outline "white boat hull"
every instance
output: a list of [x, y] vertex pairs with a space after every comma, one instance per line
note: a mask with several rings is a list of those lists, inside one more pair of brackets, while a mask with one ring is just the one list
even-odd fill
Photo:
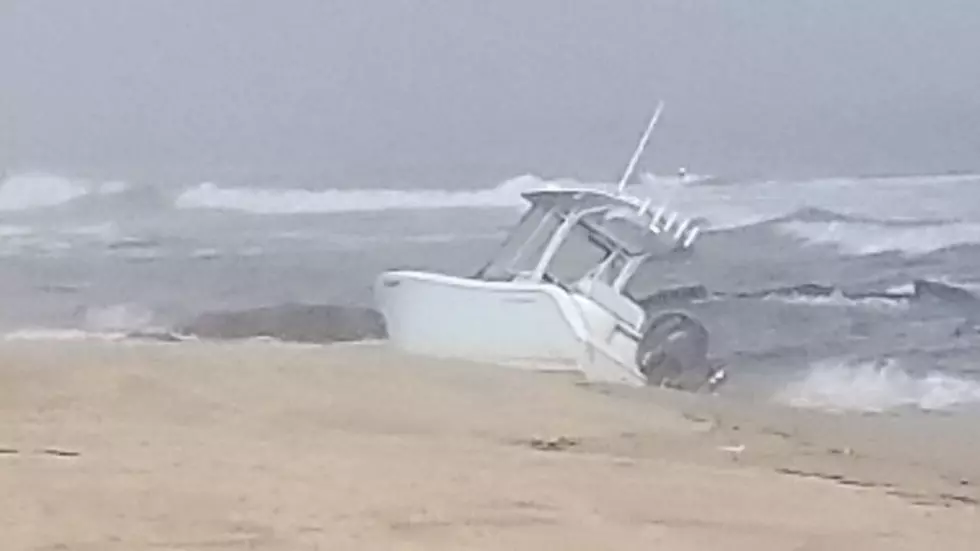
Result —
[[434, 273], [407, 271], [394, 271], [381, 274], [375, 283], [375, 296], [378, 307], [385, 319], [389, 339], [394, 346], [412, 353], [496, 362], [535, 369], [556, 369], [581, 370], [589, 380], [644, 385], [646, 379], [624, 359], [632, 360], [635, 344], [631, 339], [612, 335], [602, 312], [590, 311], [588, 306], [557, 286], [544, 283], [495, 282], [457, 277]]

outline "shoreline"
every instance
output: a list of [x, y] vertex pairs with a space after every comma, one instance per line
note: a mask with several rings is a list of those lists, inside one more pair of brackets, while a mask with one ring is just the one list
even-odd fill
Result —
[[621, 548], [660, 542], [674, 549], [732, 549], [805, 548], [918, 549], [939, 543], [950, 549], [973, 549], [980, 534], [975, 522], [980, 489], [980, 430], [952, 415], [839, 415], [659, 390], [585, 385], [569, 373], [541, 373], [403, 355], [377, 343], [344, 343], [326, 347], [249, 341], [164, 343], [67, 341], [7, 341], [0, 346], [0, 492], [13, 497], [0, 504], [0, 521], [12, 549], [125, 549], [225, 547], [281, 550], [323, 546], [394, 549]]

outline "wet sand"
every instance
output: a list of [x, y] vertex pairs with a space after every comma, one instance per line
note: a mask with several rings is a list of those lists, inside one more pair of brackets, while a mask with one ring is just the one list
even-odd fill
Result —
[[980, 496], [980, 430], [956, 417], [916, 416], [842, 417], [649, 389], [635, 390], [584, 385], [568, 374], [545, 374], [403, 356], [378, 345], [289, 346], [265, 343], [178, 344], [5, 342], [0, 344], [0, 522], [4, 549], [86, 550], [203, 549], [512, 549], [833, 550], [976, 549], [980, 538], [976, 501]]

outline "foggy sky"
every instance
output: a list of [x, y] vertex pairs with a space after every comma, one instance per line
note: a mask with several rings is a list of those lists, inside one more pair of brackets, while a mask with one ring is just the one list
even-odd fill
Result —
[[769, 176], [980, 170], [980, 2], [973, 0], [346, 0], [86, 0], [0, 0], [0, 168], [56, 170], [110, 177], [249, 180], [266, 178], [296, 185], [487, 185], [490, 179], [532, 171], [547, 176], [615, 179], [658, 98], [668, 103], [646, 167], [672, 171], [682, 165], [697, 173]]

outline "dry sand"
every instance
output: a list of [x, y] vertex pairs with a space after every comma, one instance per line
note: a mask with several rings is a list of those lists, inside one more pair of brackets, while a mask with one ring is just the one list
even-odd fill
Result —
[[529, 373], [463, 363], [408, 358], [374, 344], [311, 347], [264, 344], [154, 344], [9, 342], [0, 344], [0, 529], [3, 550], [384, 549], [510, 549], [833, 550], [980, 549], [978, 431], [959, 432], [956, 419], [847, 418], [728, 404], [719, 399], [652, 390], [631, 391], [580, 385], [569, 375]]

